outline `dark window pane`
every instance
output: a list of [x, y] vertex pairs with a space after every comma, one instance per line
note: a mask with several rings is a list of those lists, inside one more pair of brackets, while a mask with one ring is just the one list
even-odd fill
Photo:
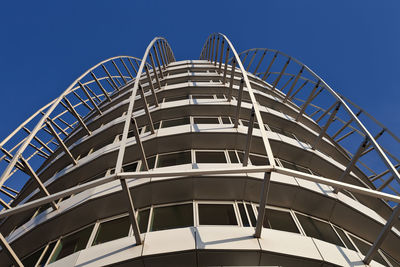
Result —
[[330, 224], [317, 220], [314, 219], [310, 217], [299, 214], [297, 214], [297, 216], [307, 236], [313, 237], [322, 240], [341, 246], [343, 246], [342, 242], [340, 240], [334, 231]]
[[186, 152], [182, 152], [167, 154], [159, 155], [157, 163], [157, 167], [165, 167], [183, 164], [186, 164], [191, 163], [191, 152], [189, 151], [184, 151]]
[[214, 117], [196, 117], [198, 118], [194, 118], [194, 123], [197, 124], [219, 124], [219, 122], [218, 118]]
[[241, 163], [243, 163], [244, 156], [244, 152], [240, 151], [237, 151], [237, 154]]
[[289, 212], [281, 211], [280, 210], [266, 209], [266, 212], [263, 224], [264, 227], [278, 230], [291, 232], [298, 233], [299, 233], [299, 231]]
[[60, 259], [76, 252], [85, 248], [93, 228], [93, 225], [91, 225], [78, 232], [68, 236], [62, 238], [55, 251], [50, 261], [50, 263]]
[[53, 250], [56, 243], [56, 241], [55, 241], [51, 243], [46, 251], [39, 264], [37, 265], [40, 266], [44, 266], [51, 253]]
[[214, 96], [212, 95], [193, 95], [192, 98], [195, 99], [214, 99]]
[[250, 154], [249, 157], [251, 161], [252, 165], [260, 166], [261, 165], [269, 165], [269, 161], [268, 158], [252, 154]]
[[223, 124], [232, 124], [231, 119], [230, 121], [229, 117], [221, 117]]
[[147, 209], [139, 211], [138, 216], [138, 222], [139, 228], [141, 233], [143, 233], [147, 232], [148, 221], [149, 219], [150, 209]]
[[164, 98], [164, 102], [167, 102], [176, 101], [188, 99], [188, 96], [186, 95], [182, 95], [180, 96], [173, 96]]
[[128, 164], [124, 166], [123, 167], [123, 171], [126, 172], [135, 172], [137, 168], [138, 162], [134, 162], [129, 164]]
[[128, 216], [117, 219], [101, 223], [98, 228], [95, 238], [92, 245], [95, 245], [103, 243], [124, 237], [128, 236], [130, 225], [129, 218]]
[[250, 204], [246, 204], [247, 211], [249, 215], [250, 219], [251, 222], [253, 227], [257, 226], [256, 225], [256, 219], [252, 206]]
[[249, 121], [241, 119], [242, 124], [247, 127], [249, 126]]
[[[159, 129], [160, 123], [160, 121], [154, 123], [153, 121], [153, 126], [155, 130]], [[145, 132], [150, 132], [150, 126], [148, 125], [146, 125], [145, 130]], [[141, 131], [139, 129], [139, 135]]]
[[392, 266], [396, 267], [400, 267], [400, 263], [398, 262], [385, 252], [383, 251], [381, 251], [392, 265]]
[[237, 225], [237, 221], [235, 215], [234, 208], [232, 204], [198, 204], [199, 212], [199, 221], [200, 225]]
[[31, 266], [35, 266], [37, 262], [42, 254], [43, 251], [45, 247], [43, 247], [29, 256], [22, 260], [23, 265], [28, 267]]
[[165, 128], [177, 126], [182, 125], [190, 124], [190, 120], [189, 117], [184, 117], [186, 118], [181, 118], [169, 120], [163, 120], [162, 123], [161, 128]]
[[247, 215], [245, 211], [244, 205], [242, 203], [238, 203], [239, 210], [242, 222], [244, 227], [250, 226], [249, 221], [247, 217]]
[[284, 168], [292, 169], [293, 170], [297, 170], [296, 165], [293, 163], [282, 160], [280, 160]]
[[335, 229], [337, 233], [338, 233], [342, 240], [345, 244], [347, 248], [354, 250], [356, 250], [352, 243], [351, 242], [347, 237], [345, 233], [340, 229], [335, 226], [334, 227]]
[[[353, 236], [351, 236], [351, 238], [357, 247], [363, 255], [366, 255], [368, 252], [371, 246], [363, 241]], [[386, 262], [378, 252], [377, 251], [372, 259], [384, 265], [388, 265], [387, 264]]]
[[[147, 162], [149, 170], [154, 168], [156, 156], [151, 156], [153, 157], [148, 157], [147, 160]], [[143, 171], [145, 171], [145, 166], [142, 162], [140, 170]]]
[[235, 151], [228, 151], [228, 152], [230, 159], [231, 163], [239, 163], [238, 159], [236, 155]]
[[223, 151], [196, 151], [196, 162], [199, 163], [225, 163], [227, 162]]
[[152, 220], [150, 228], [150, 231], [155, 231], [176, 228], [184, 227], [193, 226], [193, 203], [178, 205], [162, 207], [154, 208], [153, 211]]
[[225, 95], [223, 94], [216, 94], [217, 99], [225, 99]]

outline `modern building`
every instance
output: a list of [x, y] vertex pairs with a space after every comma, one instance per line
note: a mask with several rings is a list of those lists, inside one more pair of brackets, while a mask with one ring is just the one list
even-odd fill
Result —
[[0, 212], [0, 266], [303, 266], [400, 266], [400, 213], [398, 144], [400, 139], [363, 109], [336, 92], [303, 63], [279, 51], [270, 49], [251, 49], [238, 54], [229, 39], [221, 34], [211, 34], [203, 47], [199, 60], [176, 61], [171, 48], [165, 39], [157, 37], [148, 46], [143, 58], [121, 56], [105, 60], [85, 72], [58, 97], [32, 115], [0, 143], [1, 155], [0, 202], [4, 209]]

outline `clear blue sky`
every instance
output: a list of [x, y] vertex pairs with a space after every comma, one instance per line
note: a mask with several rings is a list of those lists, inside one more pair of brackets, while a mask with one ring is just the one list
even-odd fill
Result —
[[146, 46], [155, 35], [167, 37], [178, 59], [197, 59], [203, 44], [209, 34], [216, 31], [225, 33], [239, 51], [255, 47], [275, 48], [301, 60], [313, 69], [335, 89], [359, 104], [399, 135], [400, 131], [399, 101], [400, 67], [400, 3], [396, 1], [216, 1], [97, 1], [3, 1], [0, 11], [1, 40], [0, 45], [0, 112], [1, 116], [0, 141], [5, 137], [26, 118], [39, 108], [57, 96], [78, 76], [87, 69], [101, 60], [115, 55], [128, 55], [142, 57]]

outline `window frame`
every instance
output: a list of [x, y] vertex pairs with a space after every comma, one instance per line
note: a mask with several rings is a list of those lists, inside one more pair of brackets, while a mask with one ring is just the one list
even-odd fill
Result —
[[[235, 201], [220, 201], [198, 200], [200, 201], [195, 201], [196, 207], [196, 212], [195, 212], [197, 216], [195, 224], [196, 227], [205, 227], [209, 226], [216, 227], [242, 227], [241, 222], [241, 220], [238, 208]], [[200, 223], [199, 208], [199, 204], [216, 205], [223, 205], [230, 204], [233, 206], [233, 210], [235, 215], [237, 225], [201, 225]]]

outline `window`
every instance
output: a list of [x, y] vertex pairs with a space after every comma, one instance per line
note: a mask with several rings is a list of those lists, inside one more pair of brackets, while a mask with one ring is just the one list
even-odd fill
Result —
[[228, 152], [230, 159], [231, 163], [239, 163], [239, 161], [237, 156], [235, 152], [236, 151], [228, 151]]
[[280, 161], [283, 167], [286, 168], [294, 170], [301, 172], [310, 174], [311, 173], [309, 169], [305, 167], [301, 166], [298, 165], [291, 162], [290, 162], [280, 159]]
[[137, 170], [138, 162], [134, 162], [123, 166], [123, 168], [122, 168], [124, 172], [135, 172]]
[[157, 168], [161, 167], [165, 167], [183, 164], [187, 164], [191, 163], [191, 152], [189, 151], [183, 151], [185, 152], [180, 152], [167, 154], [163, 154], [158, 156], [157, 164]]
[[219, 121], [217, 117], [195, 117], [194, 119], [194, 123], [197, 124], [219, 124]]
[[232, 124], [232, 123], [229, 117], [221, 117], [223, 125], [224, 124]]
[[[159, 129], [160, 125], [160, 121], [153, 123], [153, 126], [155, 130]], [[142, 127], [145, 127], [145, 132], [149, 132], [150, 130], [150, 126], [148, 125]], [[139, 132], [140, 134], [140, 131]]]
[[[148, 166], [149, 170], [154, 168], [155, 164], [156, 157], [155, 155], [147, 158], [146, 159]], [[146, 171], [144, 163], [142, 162], [141, 166], [140, 171]]]
[[147, 232], [147, 229], [150, 212], [150, 211], [149, 207], [148, 209], [142, 210], [138, 212], [138, 216], [137, 218], [140, 232], [143, 233]]
[[101, 223], [100, 224], [97, 230], [97, 231], [96, 235], [92, 244], [93, 246], [96, 245], [117, 239], [128, 236], [130, 225], [129, 218], [130, 217], [126, 216], [121, 218]]
[[250, 203], [249, 205], [248, 202], [246, 205], [247, 211], [249, 215], [250, 219], [251, 222], [254, 227], [256, 226], [256, 218], [252, 207]]
[[339, 227], [334, 226], [335, 229], [338, 234], [341, 238], [342, 240], [345, 244], [347, 248], [354, 250], [356, 250], [355, 248], [342, 229], [338, 228]]
[[163, 120], [161, 126], [161, 128], [165, 128], [177, 126], [182, 125], [190, 124], [190, 121], [189, 117], [186, 117], [182, 118], [167, 120]]
[[45, 266], [45, 264], [47, 261], [49, 257], [55, 246], [56, 242], [57, 241], [52, 241], [54, 242], [50, 243], [44, 255], [40, 261], [38, 265], [39, 266]]
[[339, 238], [334, 231], [331, 225], [325, 222], [300, 214], [296, 214], [298, 219], [299, 219], [300, 223], [304, 230], [307, 236], [313, 237], [331, 243], [341, 246], [343, 246], [343, 245]]
[[279, 210], [271, 209], [266, 209], [265, 214], [263, 225], [264, 227], [283, 231], [298, 233], [300, 233], [292, 217], [289, 212]]
[[214, 96], [212, 95], [192, 95], [192, 98], [195, 99], [214, 99]]
[[73, 234], [63, 237], [59, 242], [50, 260], [50, 263], [65, 257], [76, 252], [85, 248], [87, 244], [88, 240], [93, 229], [93, 225], [90, 226], [85, 228]]
[[196, 162], [199, 163], [224, 163], [228, 162], [226, 160], [225, 153], [222, 151], [196, 151]]
[[[371, 245], [360, 239], [352, 235], [351, 234], [351, 238], [361, 253], [365, 255], [367, 254], [371, 246]], [[379, 252], [377, 252], [372, 259], [384, 265], [387, 265], [386, 261], [383, 259]]]
[[251, 154], [250, 153], [249, 157], [251, 161], [252, 165], [260, 166], [265, 165], [269, 165], [269, 161], [268, 158], [262, 156]]
[[244, 227], [250, 226], [249, 220], [248, 220], [244, 205], [242, 204], [244, 203], [238, 203], [238, 206], [242, 223]]
[[198, 204], [199, 220], [199, 225], [238, 225], [236, 218], [234, 210], [233, 204]]
[[153, 211], [150, 228], [150, 231], [155, 231], [176, 228], [193, 226], [193, 203], [176, 205], [171, 206], [157, 207], [153, 208]]
[[42, 254], [46, 246], [43, 247], [27, 257], [22, 260], [23, 265], [26, 266], [35, 266], [37, 262]]

